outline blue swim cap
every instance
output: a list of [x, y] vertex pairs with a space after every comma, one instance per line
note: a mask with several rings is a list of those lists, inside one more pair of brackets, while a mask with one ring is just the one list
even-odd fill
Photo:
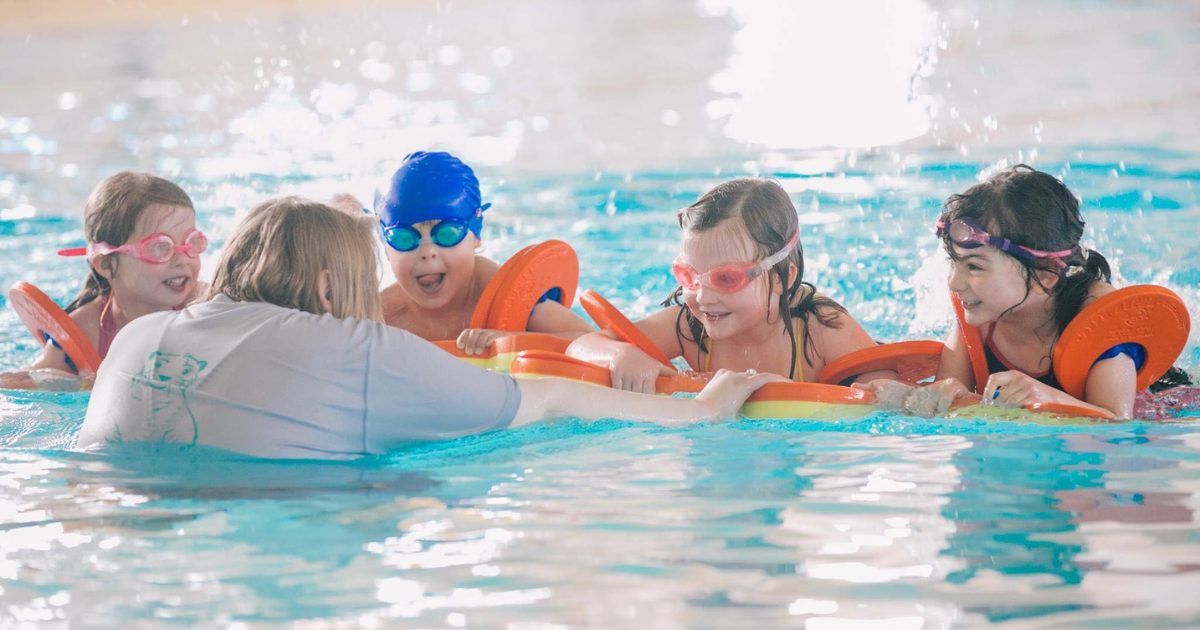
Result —
[[384, 227], [405, 226], [431, 220], [457, 219], [466, 222], [473, 233], [479, 238], [482, 225], [482, 212], [492, 204], [482, 204], [478, 180], [470, 167], [449, 153], [417, 151], [408, 155], [392, 176], [386, 195], [376, 191], [374, 209]]

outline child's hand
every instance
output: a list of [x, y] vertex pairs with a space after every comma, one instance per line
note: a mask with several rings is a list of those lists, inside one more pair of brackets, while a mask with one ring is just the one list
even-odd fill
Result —
[[721, 420], [736, 417], [738, 411], [749, 396], [766, 383], [788, 381], [785, 377], [771, 373], [757, 373], [753, 370], [745, 372], [736, 372], [720, 369], [696, 396], [696, 400], [702, 402], [709, 410], [701, 420]]
[[362, 202], [352, 195], [348, 193], [338, 193], [333, 196], [329, 203], [330, 206], [345, 213], [357, 218], [364, 215], [366, 209]]
[[37, 383], [34, 381], [29, 372], [10, 372], [0, 373], [0, 389], [11, 389], [30, 390], [37, 389]]
[[959, 398], [972, 395], [961, 382], [953, 378], [948, 378], [928, 385], [916, 387], [899, 382], [885, 379], [875, 380], [865, 384], [854, 382], [853, 387], [874, 392], [877, 396], [879, 407], [890, 410], [900, 410], [916, 416], [929, 417], [944, 415]]
[[1013, 370], [991, 374], [983, 393], [984, 404], [992, 404], [1005, 407], [1023, 407], [1032, 403], [1047, 402], [1070, 402], [1074, 401], [1059, 390], [1038, 381], [1023, 372]]
[[94, 375], [83, 377], [65, 371], [52, 368], [41, 368], [36, 370], [0, 373], [0, 388], [5, 389], [39, 390], [46, 391], [77, 391], [90, 389], [95, 379]]
[[974, 396], [962, 382], [954, 378], [947, 378], [928, 385], [916, 388], [905, 398], [903, 408], [907, 412], [913, 415], [925, 417], [944, 416], [954, 404], [961, 398]]
[[513, 332], [488, 329], [465, 329], [458, 337], [456, 341], [457, 347], [469, 355], [481, 355], [485, 353], [490, 345], [498, 339], [512, 335]]
[[652, 394], [656, 393], [656, 381], [658, 376], [670, 376], [676, 371], [662, 364], [631, 344], [624, 344], [613, 357], [610, 367], [613, 388], [643, 393]]
[[976, 397], [966, 385], [954, 377], [949, 377], [925, 386], [925, 388], [935, 388], [939, 392], [941, 396], [947, 399], [952, 403], [963, 398], [967, 398]]
[[873, 392], [876, 396], [878, 406], [886, 410], [896, 410], [903, 409], [905, 399], [916, 387], [893, 379], [876, 379], [865, 383], [855, 382], [850, 386], [854, 388]]

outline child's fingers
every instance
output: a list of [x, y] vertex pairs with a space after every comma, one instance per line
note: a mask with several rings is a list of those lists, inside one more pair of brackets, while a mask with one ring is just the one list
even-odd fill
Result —
[[880, 389], [891, 385], [896, 382], [888, 379], [874, 379], [867, 382], [855, 381], [849, 386], [852, 388], [878, 393]]
[[999, 396], [1003, 386], [1002, 381], [999, 374], [992, 374], [989, 378], [981, 394], [984, 404], [990, 405], [995, 403]]
[[1040, 400], [1037, 390], [1036, 381], [1019, 381], [1006, 386], [1003, 391], [1002, 398], [1011, 406], [1023, 406]]
[[506, 335], [504, 332], [485, 329], [468, 329], [461, 332], [456, 341], [456, 346], [469, 355], [480, 355], [484, 354], [495, 340]]
[[37, 384], [29, 372], [12, 372], [0, 374], [0, 388], [13, 389], [37, 389]]
[[768, 383], [777, 382], [787, 382], [789, 379], [781, 375], [773, 373], [759, 373], [750, 376], [749, 383], [752, 388], [752, 392], [757, 390]]
[[644, 376], [643, 389], [644, 393], [657, 394], [657, 382], [660, 376], [668, 376], [675, 373], [673, 370], [668, 370], [666, 374], [663, 373], [664, 366], [659, 365], [655, 366], [651, 366], [646, 372]]
[[1028, 388], [1024, 386], [1023, 375], [1009, 371], [992, 374], [983, 392], [983, 403], [992, 405], [1009, 407], [1021, 405], [1025, 396], [1025, 392]]
[[950, 377], [939, 381], [938, 385], [945, 396], [952, 398], [957, 398], [970, 392], [962, 382], [955, 378]]
[[778, 374], [770, 372], [763, 372], [761, 373], [755, 373], [751, 374], [751, 379], [753, 382], [765, 384], [771, 382], [785, 382], [790, 379]]
[[477, 343], [477, 335], [476, 331], [465, 331], [463, 337], [462, 349], [469, 355], [473, 355], [477, 353], [476, 349]]

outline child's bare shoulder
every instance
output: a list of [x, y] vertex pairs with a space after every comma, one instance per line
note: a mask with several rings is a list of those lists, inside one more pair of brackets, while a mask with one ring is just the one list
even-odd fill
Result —
[[103, 311], [105, 298], [97, 298], [71, 312], [71, 318], [81, 328], [86, 332], [90, 332], [90, 329], [100, 330], [100, 313]]
[[410, 300], [398, 284], [392, 284], [382, 289], [380, 293], [380, 303], [385, 322], [393, 326], [398, 326], [405, 318], [410, 306]]
[[494, 261], [486, 257], [476, 255], [475, 260], [474, 272], [476, 279], [485, 282], [490, 281], [499, 269], [500, 265]]
[[1109, 294], [1117, 290], [1114, 286], [1106, 282], [1096, 281], [1089, 287], [1088, 294], [1084, 300], [1083, 306], [1099, 298]]
[[99, 337], [99, 328], [101, 315], [106, 298], [98, 298], [83, 305], [71, 312], [69, 316], [95, 344]]

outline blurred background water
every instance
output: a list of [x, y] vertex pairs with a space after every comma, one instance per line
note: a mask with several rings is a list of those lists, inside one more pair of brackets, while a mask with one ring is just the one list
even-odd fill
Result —
[[[1087, 242], [1114, 261], [1120, 283], [1163, 283], [1200, 306], [1197, 184], [1200, 180], [1200, 5], [1186, 2], [842, 2], [690, 1], [332, 2], [320, 0], [108, 2], [0, 3], [0, 285], [30, 279], [63, 303], [78, 290], [84, 269], [53, 251], [80, 242], [82, 202], [98, 180], [121, 169], [149, 170], [178, 181], [196, 199], [200, 223], [219, 247], [246, 208], [281, 193], [323, 197], [346, 190], [368, 201], [378, 181], [413, 149], [449, 149], [476, 167], [491, 209], [485, 233], [487, 254], [501, 260], [530, 241], [564, 237], [580, 251], [583, 287], [594, 287], [631, 315], [645, 315], [666, 295], [678, 234], [673, 212], [722, 179], [755, 173], [780, 178], [801, 212], [809, 279], [841, 301], [881, 340], [941, 336], [948, 322], [942, 254], [928, 229], [943, 200], [995, 166], [1025, 161], [1060, 176], [1083, 200]], [[494, 626], [507, 625], [880, 627], [921, 628], [983, 625], [1144, 627], [1200, 624], [1194, 576], [1200, 561], [1198, 435], [1191, 421], [1068, 427], [926, 420], [884, 415], [853, 423], [743, 423], [670, 431], [618, 423], [560, 423], [409, 449], [351, 465], [260, 462], [218, 453], [147, 448], [88, 456], [70, 451], [88, 396], [3, 392], [0, 409], [0, 623], [99, 625], [308, 621], [349, 625]], [[38, 350], [6, 303], [0, 311], [0, 370], [28, 364]], [[1200, 362], [1194, 333], [1180, 364], [1194, 370]]]

